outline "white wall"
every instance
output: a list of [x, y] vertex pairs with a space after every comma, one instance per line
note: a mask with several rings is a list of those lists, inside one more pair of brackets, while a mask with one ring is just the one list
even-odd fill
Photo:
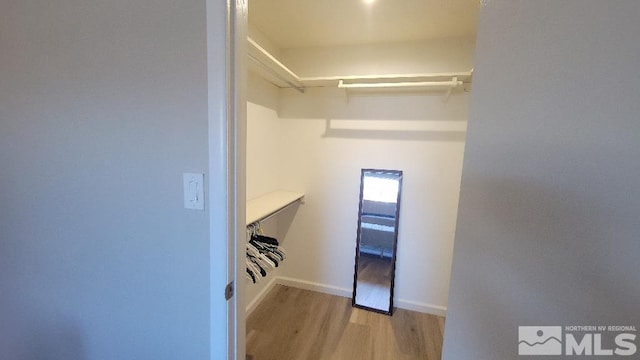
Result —
[[0, 359], [209, 359], [209, 237], [207, 212], [183, 210], [182, 173], [207, 169], [207, 85], [205, 1], [39, 1], [0, 1], [0, 320]]
[[[279, 180], [281, 159], [279, 151], [280, 131], [280, 122], [276, 111], [278, 100], [278, 88], [251, 73], [248, 80], [247, 125], [247, 159], [246, 163], [247, 182], [246, 187], [247, 199], [255, 198], [280, 188]], [[244, 279], [238, 279], [239, 283], [246, 282], [245, 305], [250, 311], [255, 308], [264, 292], [269, 290], [270, 282], [280, 274], [280, 266], [259, 282], [255, 284]], [[262, 229], [266, 235], [282, 239], [278, 232], [278, 225], [277, 216], [261, 224]]]
[[280, 122], [275, 109], [278, 97], [277, 88], [260, 78], [251, 76], [248, 87], [249, 99], [247, 105], [247, 199], [252, 199], [279, 188], [279, 177], [280, 155], [278, 151], [278, 146], [280, 135]]
[[[256, 27], [249, 24], [248, 29], [248, 37], [255, 41], [264, 49], [277, 58], [280, 58], [281, 54], [280, 52], [280, 48], [275, 45], [269, 38]], [[249, 12], [249, 19], [251, 15]]]
[[[640, 325], [640, 315], [638, 311], [640, 262], [639, 222], [640, 200], [637, 189], [639, 181], [640, 93], [637, 76], [640, 60], [639, 23], [640, 2], [631, 0], [611, 2], [594, 0], [540, 1], [488, 1], [481, 11], [475, 79], [465, 158], [444, 349], [444, 359], [516, 359], [518, 346], [518, 326], [623, 325]], [[606, 349], [615, 348], [610, 333], [604, 332], [602, 345]]]
[[[332, 90], [316, 89], [302, 95], [288, 92], [281, 100], [281, 187], [305, 192], [306, 203], [300, 207], [286, 239], [290, 259], [285, 270], [285, 276], [336, 289], [338, 293], [350, 296], [353, 280], [360, 174], [361, 168], [403, 169], [404, 174], [397, 258], [396, 295], [397, 305], [442, 314], [447, 304], [448, 284], [465, 133], [467, 94], [453, 95], [446, 105], [439, 96], [388, 96], [354, 97], [347, 103], [344, 95]], [[331, 119], [336, 129], [326, 131], [326, 119]], [[384, 126], [393, 130], [371, 130], [375, 126]], [[425, 130], [417, 130], [421, 125]]]
[[300, 76], [306, 77], [323, 76], [354, 75], [399, 74], [451, 72], [469, 71], [473, 66], [473, 49], [475, 45], [475, 38], [452, 38], [415, 42], [369, 45], [290, 49], [281, 50], [280, 60], [294, 72]]

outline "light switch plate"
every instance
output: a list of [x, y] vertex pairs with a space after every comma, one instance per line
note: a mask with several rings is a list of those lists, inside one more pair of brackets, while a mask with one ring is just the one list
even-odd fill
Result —
[[184, 207], [187, 209], [204, 210], [204, 174], [200, 173], [183, 173], [184, 193]]

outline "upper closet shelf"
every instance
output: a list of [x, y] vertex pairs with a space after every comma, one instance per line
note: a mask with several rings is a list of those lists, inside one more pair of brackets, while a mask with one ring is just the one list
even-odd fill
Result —
[[275, 85], [282, 88], [291, 87], [301, 92], [304, 92], [304, 87], [300, 82], [299, 77], [267, 51], [259, 45], [252, 39], [248, 36], [248, 57], [250, 61], [250, 68]]
[[287, 207], [300, 200], [304, 197], [303, 193], [279, 190], [264, 195], [254, 199], [247, 201], [246, 218], [246, 224], [248, 225], [257, 221], [261, 221], [269, 218]]
[[309, 87], [316, 86], [337, 86], [341, 88], [398, 88], [414, 86], [414, 87], [435, 88], [448, 88], [460, 86], [471, 82], [472, 75], [472, 71], [467, 72], [437, 73], [405, 74], [360, 75], [352, 76], [312, 77], [306, 77], [300, 78], [300, 82], [304, 85]]
[[248, 55], [251, 65], [251, 69], [280, 88], [293, 88], [303, 93], [306, 87], [336, 87], [351, 91], [374, 91], [378, 92], [401, 91], [438, 91], [443, 90], [450, 94], [455, 88], [462, 88], [471, 83], [473, 70], [465, 72], [437, 73], [405, 74], [357, 75], [353, 75], [322, 77], [300, 77], [282, 63], [248, 36]]

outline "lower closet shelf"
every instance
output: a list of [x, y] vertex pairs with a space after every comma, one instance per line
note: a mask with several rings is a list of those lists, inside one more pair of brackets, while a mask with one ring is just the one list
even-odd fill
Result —
[[247, 201], [246, 218], [246, 223], [247, 225], [264, 219], [276, 213], [290, 205], [300, 200], [304, 197], [303, 193], [294, 192], [281, 190], [277, 190], [251, 200]]

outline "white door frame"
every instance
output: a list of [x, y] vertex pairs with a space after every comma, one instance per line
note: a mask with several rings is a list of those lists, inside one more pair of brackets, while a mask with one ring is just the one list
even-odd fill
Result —
[[[206, 0], [208, 112], [209, 172], [207, 184], [210, 244], [210, 359], [245, 360], [244, 254], [246, 239], [245, 209], [246, 205], [246, 72], [247, 0]], [[225, 287], [232, 282], [234, 295], [227, 301], [225, 297]]]

